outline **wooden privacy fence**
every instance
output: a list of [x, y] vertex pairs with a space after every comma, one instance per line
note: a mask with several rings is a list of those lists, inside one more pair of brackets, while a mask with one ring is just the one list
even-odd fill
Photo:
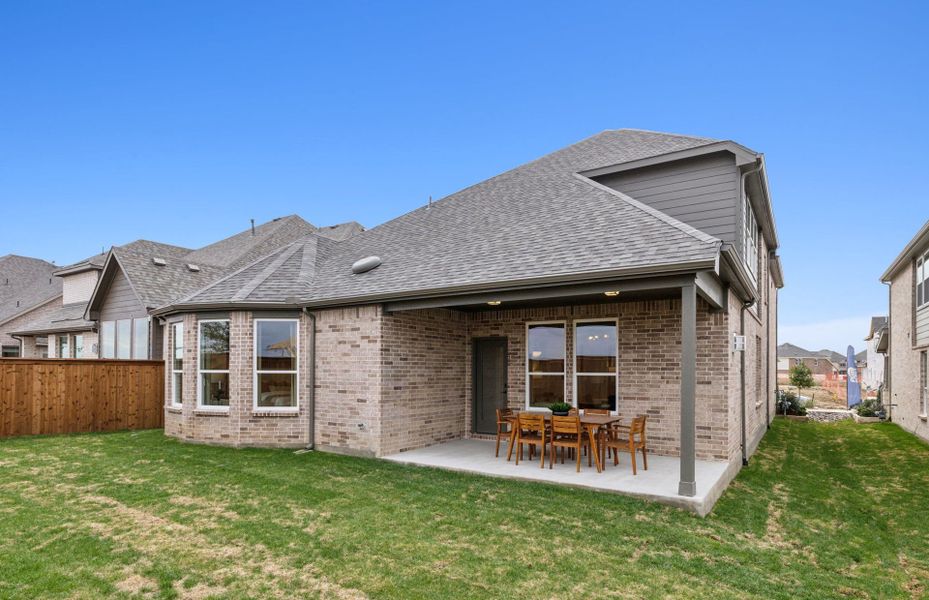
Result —
[[164, 363], [159, 361], [117, 360], [0, 359], [0, 438], [23, 435], [110, 431], [163, 427], [164, 383]]

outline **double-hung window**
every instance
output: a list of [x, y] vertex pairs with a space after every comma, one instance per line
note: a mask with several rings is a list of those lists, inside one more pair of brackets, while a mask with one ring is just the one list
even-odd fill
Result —
[[184, 331], [184, 327], [183, 322], [176, 322], [171, 324], [171, 371], [172, 375], [171, 382], [171, 404], [176, 407], [181, 407], [183, 399], [183, 357], [184, 345], [183, 341]]
[[566, 347], [565, 322], [550, 322], [546, 323], [527, 323], [527, 408], [546, 408], [551, 404], [565, 401], [565, 365]]
[[916, 304], [917, 308], [921, 307], [929, 303], [929, 251], [925, 254], [917, 259], [916, 270]]
[[746, 266], [753, 278], [756, 277], [759, 257], [758, 246], [758, 225], [750, 201], [749, 195], [745, 194], [743, 201], [743, 255]]
[[929, 352], [923, 350], [920, 354], [920, 415], [925, 416], [929, 413]]
[[617, 410], [618, 379], [618, 340], [616, 320], [599, 320], [595, 321], [579, 321], [575, 323], [575, 405], [580, 409], [602, 409]]
[[73, 355], [75, 359], [83, 358], [84, 352], [84, 346], [83, 335], [78, 334], [73, 337]]
[[298, 408], [297, 390], [298, 386], [298, 362], [299, 350], [298, 321], [294, 319], [255, 319], [254, 324], [255, 355], [254, 406], [256, 410], [273, 410], [292, 411]]
[[230, 334], [229, 320], [223, 319], [203, 320], [198, 322], [198, 377], [199, 381], [198, 390], [198, 407], [210, 409], [224, 409], [229, 407], [229, 366]]

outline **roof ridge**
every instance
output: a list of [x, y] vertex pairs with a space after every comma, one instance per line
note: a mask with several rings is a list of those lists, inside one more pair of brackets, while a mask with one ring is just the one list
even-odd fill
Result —
[[318, 236], [312, 236], [303, 243], [304, 250], [302, 255], [301, 268], [299, 274], [299, 279], [309, 286], [311, 280], [315, 277], [315, 273], [317, 250]]
[[273, 260], [258, 274], [248, 283], [244, 286], [231, 297], [233, 301], [241, 300], [246, 298], [262, 283], [266, 280], [283, 264], [300, 249], [301, 244], [295, 242], [283, 248], [282, 247], [280, 254]]
[[703, 140], [713, 142], [727, 141], [724, 140], [699, 136], [669, 132], [637, 128], [633, 128], [623, 127], [623, 128], [604, 130], [611, 132], [623, 132], [623, 131], [644, 133], [660, 135], [697, 140]]
[[722, 244], [721, 240], [697, 229], [663, 212], [653, 208], [623, 193], [595, 181], [578, 173], [572, 173], [575, 178], [596, 188], [606, 192], [622, 200], [628, 204], [657, 219], [704, 243]]

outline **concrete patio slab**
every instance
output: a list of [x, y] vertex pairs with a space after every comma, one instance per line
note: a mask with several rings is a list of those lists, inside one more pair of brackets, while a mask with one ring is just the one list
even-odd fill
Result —
[[680, 471], [677, 457], [650, 455], [648, 471], [638, 462], [638, 475], [633, 476], [629, 456], [621, 453], [619, 466], [614, 466], [609, 458], [604, 472], [598, 474], [595, 467], [587, 467], [586, 458], [582, 459], [581, 473], [576, 473], [575, 462], [566, 460], [564, 465], [557, 463], [550, 469], [547, 461], [544, 469], [539, 469], [538, 456], [535, 461], [521, 460], [519, 465], [506, 461], [505, 444], [501, 443], [500, 458], [494, 457], [494, 441], [463, 439], [382, 457], [395, 462], [485, 475], [566, 485], [634, 496], [690, 510], [701, 516], [706, 515], [739, 469], [738, 463], [696, 461], [696, 496], [690, 497], [677, 495]]

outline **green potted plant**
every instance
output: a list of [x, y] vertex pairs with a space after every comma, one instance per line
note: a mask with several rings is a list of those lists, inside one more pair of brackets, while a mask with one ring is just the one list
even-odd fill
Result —
[[564, 402], [559, 402], [548, 405], [548, 407], [552, 412], [553, 415], [558, 416], [567, 416], [573, 407], [569, 404]]

